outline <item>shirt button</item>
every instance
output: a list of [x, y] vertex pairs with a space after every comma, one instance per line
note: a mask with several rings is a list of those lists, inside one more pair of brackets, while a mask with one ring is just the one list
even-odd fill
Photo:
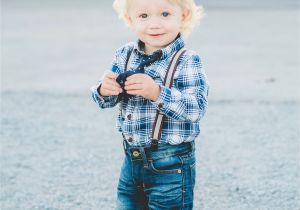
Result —
[[163, 103], [159, 103], [158, 106], [158, 108], [162, 108], [164, 104]]
[[129, 142], [132, 142], [133, 140], [132, 136], [131, 138], [130, 136], [128, 139]]
[[128, 114], [127, 117], [128, 120], [131, 120], [131, 114]]

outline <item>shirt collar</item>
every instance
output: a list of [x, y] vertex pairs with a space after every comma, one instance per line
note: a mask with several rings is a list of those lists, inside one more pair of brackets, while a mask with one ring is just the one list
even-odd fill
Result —
[[[155, 52], [160, 51], [162, 51], [162, 55], [161, 59], [164, 59], [170, 56], [174, 53], [178, 51], [180, 49], [185, 45], [180, 33], [178, 35], [175, 40], [170, 43], [169, 45], [162, 49], [157, 50], [151, 54], [152, 56]], [[134, 50], [137, 54], [146, 55], [143, 49], [145, 44], [140, 40], [138, 40], [135, 45], [134, 48]]]

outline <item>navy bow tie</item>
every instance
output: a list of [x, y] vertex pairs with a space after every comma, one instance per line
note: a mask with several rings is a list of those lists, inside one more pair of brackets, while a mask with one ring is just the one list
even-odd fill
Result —
[[140, 73], [144, 73], [144, 68], [151, 65], [151, 64], [160, 59], [162, 55], [162, 51], [161, 50], [156, 52], [151, 55], [142, 54], [141, 57], [141, 61], [137, 68], [131, 71], [126, 71], [118, 76], [116, 80], [120, 85], [123, 90], [123, 92], [119, 94], [119, 100], [123, 100], [127, 101], [129, 97], [131, 97], [134, 95], [127, 94], [126, 90], [124, 89], [126, 78], [134, 74]]
[[162, 54], [161, 50], [154, 53], [155, 54], [150, 55], [142, 54], [141, 57], [141, 61], [138, 67], [133, 71], [141, 71], [139, 72], [144, 73], [144, 67], [150, 66], [153, 63], [161, 58]]

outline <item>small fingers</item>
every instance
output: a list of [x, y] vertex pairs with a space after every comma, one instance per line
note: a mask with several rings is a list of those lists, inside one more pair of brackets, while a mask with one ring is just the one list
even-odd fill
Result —
[[125, 92], [129, 93], [127, 94], [136, 95], [141, 95], [140, 91], [138, 90], [129, 90]]
[[105, 83], [107, 84], [103, 84], [102, 88], [106, 91], [106, 93], [113, 95], [117, 95], [123, 91], [122, 88], [117, 86], [113, 84], [109, 84]]
[[135, 84], [137, 83], [133, 84], [125, 85], [124, 89], [125, 87], [125, 90], [141, 90], [143, 86], [142, 84]]
[[105, 93], [108, 95], [119, 95], [122, 91], [107, 89], [105, 89]]
[[119, 75], [111, 72], [107, 73], [106, 76], [107, 78], [115, 80], [118, 76]]
[[138, 82], [139, 81], [133, 80], [128, 80], [125, 82], [125, 86], [127, 86], [137, 84], [142, 84]]
[[139, 74], [134, 74], [128, 77], [127, 80], [128, 81], [133, 80], [137, 80], [145, 78], [147, 75], [146, 74], [138, 73]]
[[117, 88], [121, 88], [121, 87], [118, 82], [114, 81], [116, 80], [109, 79], [104, 81], [106, 82], [105, 83], [108, 85], [113, 86]]

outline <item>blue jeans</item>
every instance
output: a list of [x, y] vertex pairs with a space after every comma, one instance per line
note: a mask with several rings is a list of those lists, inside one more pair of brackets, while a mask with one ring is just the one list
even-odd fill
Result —
[[152, 151], [148, 148], [138, 147], [130, 147], [128, 143], [124, 140], [124, 144], [125, 156], [120, 175], [117, 194], [117, 210], [191, 210], [193, 207], [193, 193], [195, 182], [195, 149], [194, 142], [188, 143], [183, 143], [179, 145], [159, 145], [157, 151]]

